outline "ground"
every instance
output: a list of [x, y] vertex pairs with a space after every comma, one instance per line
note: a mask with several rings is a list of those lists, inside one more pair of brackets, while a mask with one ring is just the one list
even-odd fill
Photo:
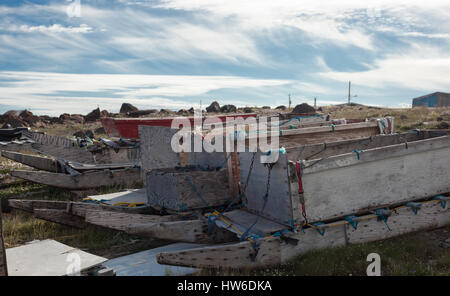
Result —
[[[414, 233], [382, 241], [337, 248], [315, 251], [296, 258], [287, 264], [275, 268], [246, 271], [224, 270], [217, 271], [203, 270], [196, 274], [200, 275], [222, 275], [226, 274], [269, 275], [365, 275], [368, 264], [366, 260], [368, 253], [378, 253], [381, 257], [382, 275], [450, 275], [450, 227]], [[7, 248], [15, 247], [36, 239], [53, 239], [74, 247], [108, 258], [112, 258], [163, 245], [169, 242], [151, 239], [144, 239], [115, 231], [93, 226], [80, 230], [36, 219], [26, 212], [14, 211], [3, 214], [4, 239]], [[358, 118], [394, 116], [395, 130], [403, 132], [419, 128], [434, 128], [443, 122], [450, 122], [450, 108], [435, 108], [393, 109], [359, 106], [323, 107], [323, 113], [331, 113], [333, 118]], [[21, 165], [0, 157], [0, 198], [19, 197], [42, 199], [75, 200], [80, 198], [71, 192], [31, 183], [12, 178], [9, 174], [11, 169], [20, 168]], [[76, 131], [82, 129], [96, 129], [100, 124], [70, 126], [56, 125], [43, 129], [46, 133], [69, 137]], [[102, 188], [98, 194], [110, 192], [118, 188]], [[260, 112], [271, 112], [265, 109]]]

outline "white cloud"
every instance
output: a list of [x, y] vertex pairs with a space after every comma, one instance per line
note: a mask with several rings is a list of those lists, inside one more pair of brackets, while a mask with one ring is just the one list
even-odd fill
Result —
[[[193, 105], [183, 97], [205, 95], [212, 91], [227, 89], [250, 89], [268, 87], [278, 87], [292, 82], [287, 80], [259, 79], [231, 76], [196, 76], [174, 75], [129, 75], [107, 74], [73, 74], [26, 72], [5, 72], [0, 72], [0, 103], [7, 105], [19, 105], [32, 110], [45, 109], [48, 114], [58, 115], [63, 112], [78, 113], [85, 113], [91, 110], [98, 104], [110, 111], [117, 111], [123, 100], [129, 101], [145, 108], [185, 108]], [[84, 92], [83, 97], [75, 97], [71, 92]], [[39, 113], [45, 113], [40, 110]]]
[[50, 26], [46, 26], [42, 25], [38, 26], [20, 25], [22, 26], [13, 25], [7, 28], [6, 29], [6, 30], [14, 32], [27, 32], [56, 33], [87, 33], [92, 32], [93, 28], [85, 24], [81, 24], [80, 26], [76, 27], [67, 27], [63, 26], [60, 24], [54, 24]]
[[448, 53], [444, 53], [438, 48], [416, 44], [412, 44], [412, 49], [404, 53], [388, 55], [386, 57], [377, 59], [371, 69], [364, 71], [351, 72], [327, 71], [316, 74], [321, 77], [341, 81], [351, 81], [357, 83], [355, 84], [376, 88], [385, 88], [398, 87], [428, 91], [435, 90], [450, 91], [450, 85], [450, 56]]

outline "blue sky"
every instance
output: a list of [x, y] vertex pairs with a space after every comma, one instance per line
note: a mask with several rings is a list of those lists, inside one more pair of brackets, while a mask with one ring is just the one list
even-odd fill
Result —
[[0, 4], [0, 113], [13, 109], [28, 109], [38, 114], [58, 115], [65, 112], [84, 114], [97, 107], [117, 113], [122, 102], [129, 102], [141, 108], [168, 108], [175, 109], [197, 107], [201, 101], [204, 106], [215, 100], [240, 106], [286, 105], [289, 92], [294, 103], [311, 102], [316, 96], [320, 105], [346, 102], [348, 81], [352, 80], [352, 92], [358, 96], [352, 99], [358, 103], [395, 107], [409, 107], [412, 98], [436, 91], [450, 92], [450, 3], [442, 1], [372, 1], [328, 0], [324, 1], [296, 0], [273, 1], [257, 0], [172, 0], [108, 1], [104, 0], [16, 1], [2, 0]]

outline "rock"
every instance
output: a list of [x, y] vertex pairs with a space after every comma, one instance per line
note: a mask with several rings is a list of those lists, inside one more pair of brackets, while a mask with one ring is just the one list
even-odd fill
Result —
[[160, 109], [159, 113], [162, 114], [160, 113], [165, 114], [175, 114], [175, 112], [167, 109]]
[[303, 103], [296, 106], [295, 107], [292, 112], [292, 113], [297, 114], [316, 114], [315, 108], [311, 106], [306, 103]]
[[225, 113], [232, 113], [237, 112], [237, 110], [236, 106], [232, 105], [225, 105], [220, 108], [220, 112]]
[[9, 124], [12, 128], [23, 127], [27, 127], [30, 125], [24, 121], [19, 117], [20, 113], [20, 111], [7, 111], [1, 116], [0, 121], [5, 124]]
[[139, 109], [131, 104], [129, 103], [123, 103], [120, 109], [119, 113], [124, 114], [131, 112], [138, 111]]
[[156, 113], [159, 111], [156, 109], [150, 109], [146, 110], [140, 110], [127, 113], [127, 116], [132, 117], [138, 118], [136, 117], [138, 117], [147, 115]]
[[282, 105], [278, 106], [274, 109], [279, 110], [286, 110], [287, 109], [286, 106]]
[[254, 112], [252, 108], [248, 107], [246, 107], [243, 109], [244, 113], [253, 113]]
[[68, 124], [83, 124], [85, 121], [83, 116], [82, 115], [74, 114], [71, 115], [71, 114], [64, 113], [59, 116], [59, 122], [57, 123]]
[[188, 111], [188, 113], [193, 114], [195, 113], [195, 111], [193, 107], [191, 107]]
[[181, 109], [177, 111], [177, 114], [180, 115], [185, 115], [189, 112], [188, 111], [184, 109]]
[[102, 110], [101, 113], [101, 117], [108, 117], [109, 116], [109, 112], [106, 110]]
[[262, 109], [271, 109], [271, 107], [269, 106], [263, 106]]
[[84, 117], [86, 122], [94, 122], [98, 121], [101, 117], [101, 112], [99, 108], [97, 108], [92, 111]]
[[216, 101], [215, 101], [211, 103], [206, 109], [207, 112], [212, 113], [216, 112], [220, 112], [221, 110], [219, 103]]
[[40, 116], [33, 115], [33, 113], [27, 110], [23, 110], [19, 115], [19, 118], [26, 122], [27, 123], [31, 126], [42, 126], [42, 123], [39, 117]]

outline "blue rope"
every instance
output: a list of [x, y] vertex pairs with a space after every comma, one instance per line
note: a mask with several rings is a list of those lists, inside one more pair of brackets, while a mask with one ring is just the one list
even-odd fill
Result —
[[358, 150], [356, 149], [352, 152], [356, 153], [358, 161], [359, 159], [360, 161], [360, 153], [364, 151], [362, 150]]
[[325, 228], [321, 229], [319, 227], [320, 225], [324, 225], [324, 223], [322, 222], [318, 222], [311, 224], [317, 228], [314, 228], [319, 234], [323, 236], [325, 233], [326, 228], [325, 230]]
[[410, 202], [406, 203], [407, 208], [408, 207], [411, 207], [412, 211], [413, 209], [414, 214], [417, 214], [419, 209], [421, 209], [422, 205], [421, 203], [413, 202]]
[[346, 216], [345, 219], [356, 231], [357, 227], [359, 221], [354, 220], [357, 218], [357, 217], [353, 215], [348, 215], [350, 216]]
[[375, 214], [384, 222], [389, 231], [391, 231], [391, 229], [387, 223], [388, 217], [385, 213], [389, 211], [385, 209], [377, 209], [376, 211], [375, 209]]
[[442, 208], [445, 208], [448, 200], [448, 197], [440, 195], [436, 196], [432, 199], [435, 200], [440, 200], [440, 205], [441, 203]]

